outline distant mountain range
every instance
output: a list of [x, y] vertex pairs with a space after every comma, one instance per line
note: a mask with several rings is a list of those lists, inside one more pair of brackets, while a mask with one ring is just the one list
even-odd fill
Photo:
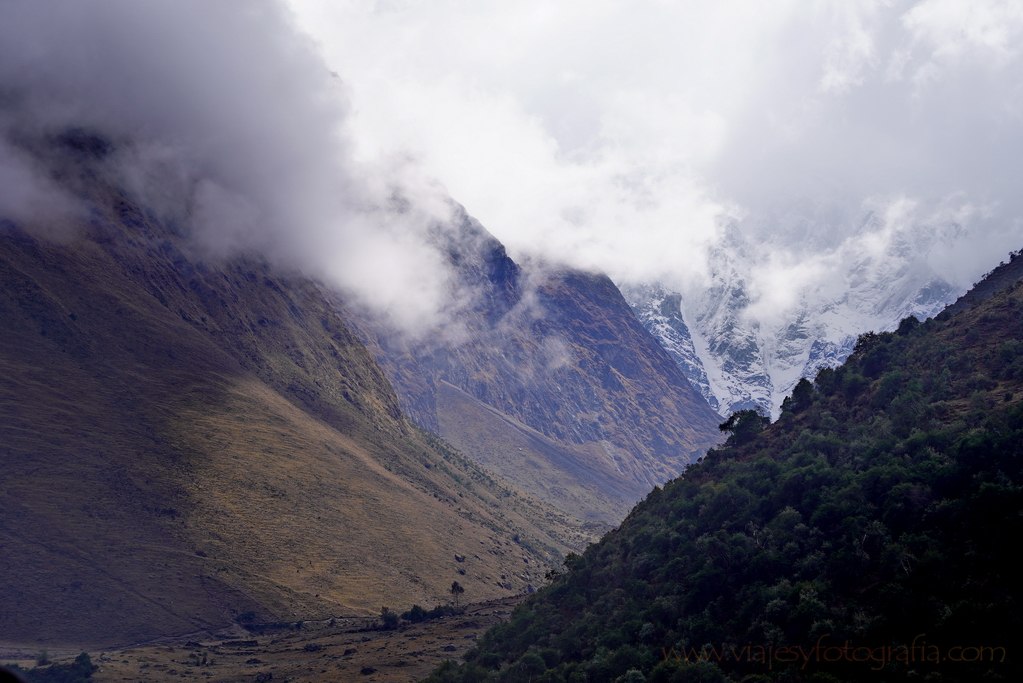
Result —
[[[778, 323], [762, 322], [748, 312], [755, 299], [748, 276], [756, 264], [753, 248], [734, 226], [726, 232], [725, 239], [711, 251], [709, 284], [681, 292], [657, 283], [622, 290], [639, 319], [673, 357], [686, 376], [721, 416], [750, 407], [776, 417], [783, 399], [801, 377], [813, 378], [819, 369], [838, 365], [852, 352], [856, 337], [866, 331], [893, 330], [903, 318], [913, 316], [923, 320], [936, 314], [963, 292], [928, 265], [927, 254], [930, 245], [953, 236], [957, 226], [949, 225], [946, 230], [899, 238], [882, 254], [862, 244], [848, 244], [828, 286], [800, 291], [799, 300]], [[864, 232], [878, 228], [879, 218], [871, 213], [864, 221]]]

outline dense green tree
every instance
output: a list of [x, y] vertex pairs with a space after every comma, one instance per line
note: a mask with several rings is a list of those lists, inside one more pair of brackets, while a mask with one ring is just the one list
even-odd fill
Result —
[[721, 425], [730, 438], [679, 478], [649, 493], [617, 530], [566, 563], [566, 571], [516, 609], [510, 621], [486, 633], [464, 664], [437, 671], [431, 681], [507, 681], [527, 673], [536, 681], [671, 681], [1023, 681], [1018, 635], [1023, 628], [1014, 542], [1023, 536], [1023, 374], [1005, 368], [1023, 367], [1023, 287], [1016, 285], [956, 315], [917, 324], [905, 321], [896, 334], [865, 334], [844, 367], [820, 372], [814, 383], [800, 383], [774, 426], [753, 411], [741, 411]]
[[394, 611], [387, 607], [382, 607], [380, 614], [381, 627], [386, 630], [394, 629], [398, 627], [400, 620], [399, 615]]
[[749, 442], [770, 423], [770, 419], [753, 409], [746, 409], [735, 412], [724, 422], [719, 425], [719, 430], [729, 434], [728, 444], [739, 445]]

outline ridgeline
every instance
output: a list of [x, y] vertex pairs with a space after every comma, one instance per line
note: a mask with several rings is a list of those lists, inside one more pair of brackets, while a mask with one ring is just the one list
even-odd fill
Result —
[[490, 631], [460, 666], [450, 663], [435, 672], [430, 681], [940, 681], [1019, 680], [1021, 619], [1014, 542], [1021, 537], [1023, 422], [1023, 287], [1017, 279], [954, 314], [944, 313], [924, 323], [907, 318], [895, 333], [863, 334], [847, 364], [799, 384], [774, 425], [746, 412], [725, 423], [730, 439], [679, 478], [651, 492], [618, 529], [580, 555], [568, 556], [565, 572], [517, 609], [510, 622]]

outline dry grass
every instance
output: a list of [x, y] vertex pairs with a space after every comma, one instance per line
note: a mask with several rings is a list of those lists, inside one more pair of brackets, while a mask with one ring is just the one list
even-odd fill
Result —
[[415, 602], [431, 604], [442, 600], [454, 579], [478, 600], [509, 594], [503, 583], [518, 591], [543, 580], [544, 558], [515, 544], [502, 529], [511, 526], [473, 495], [434, 496], [433, 490], [450, 491], [454, 485], [436, 465], [424, 470], [418, 482], [389, 470], [363, 440], [342, 434], [315, 420], [254, 380], [237, 384], [216, 409], [182, 413], [182, 441], [213, 455], [196, 464], [185, 523], [195, 547], [203, 550], [206, 574], [230, 585], [243, 586], [261, 604], [290, 619], [324, 617], [334, 614], [377, 613], [382, 605], [406, 607]]
[[[92, 651], [89, 656], [99, 668], [94, 677], [97, 683], [128, 681], [142, 683], [181, 679], [228, 683], [259, 680], [316, 681], [365, 681], [369, 683], [409, 683], [422, 679], [445, 660], [460, 658], [488, 628], [506, 619], [520, 598], [516, 597], [468, 606], [464, 614], [415, 624], [406, 624], [392, 631], [377, 630], [375, 619], [336, 619], [332, 622], [303, 622], [301, 629], [283, 627], [264, 634], [254, 634], [238, 629], [211, 637], [182, 638], [132, 648]], [[0, 663], [16, 663], [26, 668], [35, 666], [36, 652], [0, 648]], [[77, 655], [77, 650], [50, 651], [50, 659], [57, 662], [70, 661]]]
[[183, 633], [213, 633], [247, 611], [269, 620], [313, 618], [438, 603], [456, 578], [474, 601], [516, 593], [542, 578], [548, 563], [591, 540], [562, 515], [511, 490], [445, 445], [415, 430], [399, 415], [396, 399], [381, 371], [314, 285], [248, 261], [205, 265], [187, 253], [176, 238], [109, 191], [95, 192], [99, 218], [64, 243], [42, 242], [13, 230], [0, 235], [0, 463], [0, 640], [35, 648], [110, 646]]

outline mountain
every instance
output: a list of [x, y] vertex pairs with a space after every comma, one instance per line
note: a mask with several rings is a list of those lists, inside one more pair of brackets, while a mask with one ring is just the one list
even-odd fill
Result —
[[624, 289], [623, 292], [640, 321], [668, 352], [684, 374], [715, 411], [721, 411], [721, 404], [712, 387], [704, 363], [696, 349], [694, 340], [682, 313], [681, 294], [669, 291], [658, 285], [643, 285]]
[[946, 317], [974, 307], [1011, 286], [1023, 278], [1023, 250], [1011, 252], [1008, 262], [1002, 262], [995, 268], [984, 276], [980, 282], [942, 311], [942, 316]]
[[[779, 317], [762, 318], [755, 314], [756, 296], [749, 274], [762, 266], [762, 256], [733, 225], [710, 252], [710, 282], [678, 292], [666, 285], [651, 284], [625, 288], [626, 297], [645, 327], [661, 342], [705, 399], [723, 415], [750, 408], [777, 416], [782, 400], [801, 378], [813, 378], [821, 368], [838, 366], [850, 353], [858, 335], [866, 331], [892, 330], [907, 316], [925, 319], [938, 313], [962, 291], [929, 265], [928, 256], [934, 245], [957, 237], [955, 225], [894, 237], [881, 253], [865, 239], [846, 242], [835, 254], [831, 279], [800, 289], [798, 299]], [[869, 214], [864, 221], [860, 234], [884, 233], [886, 228], [877, 215]]]
[[44, 645], [100, 646], [221, 628], [235, 623], [289, 621], [445, 602], [452, 580], [460, 581], [467, 599], [478, 600], [520, 593], [541, 580], [550, 565], [588, 539], [567, 516], [508, 487], [445, 443], [409, 423], [388, 380], [321, 284], [272, 266], [256, 255], [211, 261], [196, 250], [184, 227], [169, 223], [121, 186], [107, 161], [118, 149], [112, 142], [88, 131], [73, 130], [43, 139], [19, 142], [51, 179], [76, 197], [76, 213], [55, 226], [0, 220], [0, 451], [0, 641]]
[[394, 333], [370, 316], [351, 313], [398, 393], [403, 407], [421, 426], [436, 432], [492, 470], [526, 490], [587, 521], [616, 523], [650, 487], [673, 477], [720, 439], [719, 419], [656, 340], [642, 326], [615, 285], [604, 275], [542, 267], [523, 268], [508, 257], [503, 246], [463, 211], [450, 226], [436, 235], [458, 278], [458, 291], [473, 292], [471, 304], [458, 316], [458, 333], [417, 339]]
[[449, 662], [430, 681], [598, 680], [603, 681], [1014, 681], [1023, 671], [1016, 646], [1023, 624], [1014, 540], [1023, 532], [1023, 284], [1017, 258], [996, 270], [954, 309], [924, 323], [907, 318], [895, 332], [862, 334], [846, 363], [798, 384], [773, 425], [749, 409], [728, 422], [729, 440], [679, 478], [649, 493], [619, 528], [580, 555], [567, 557], [563, 574], [517, 609], [510, 622], [488, 632], [460, 667]]

